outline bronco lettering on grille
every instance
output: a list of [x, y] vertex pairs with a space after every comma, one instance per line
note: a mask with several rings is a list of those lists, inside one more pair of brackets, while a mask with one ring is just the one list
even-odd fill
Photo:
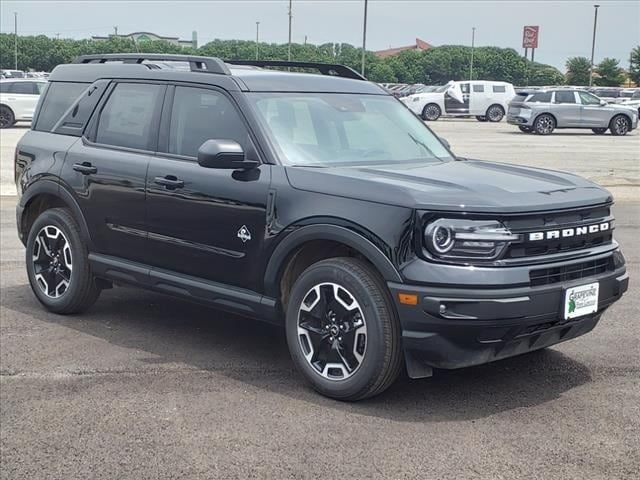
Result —
[[579, 227], [554, 230], [550, 230], [542, 232], [535, 232], [529, 233], [528, 238], [529, 241], [536, 241], [575, 237], [584, 235], [597, 233], [606, 231], [610, 229], [610, 222], [606, 222], [602, 223]]

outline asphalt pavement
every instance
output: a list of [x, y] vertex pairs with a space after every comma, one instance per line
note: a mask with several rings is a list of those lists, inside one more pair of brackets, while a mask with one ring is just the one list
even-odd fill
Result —
[[13, 197], [2, 197], [0, 208], [1, 293], [0, 298], [0, 479], [205, 479], [230, 478], [315, 479], [319, 478], [462, 479], [633, 479], [640, 470], [640, 305], [638, 284], [640, 203], [624, 203], [616, 206], [616, 234], [625, 251], [631, 274], [631, 290], [609, 310], [595, 331], [573, 341], [537, 353], [458, 371], [437, 371], [433, 379], [413, 380], [403, 377], [383, 395], [354, 405], [326, 399], [313, 392], [293, 369], [281, 329], [145, 291], [119, 287], [105, 292], [91, 310], [79, 316], [59, 316], [45, 312], [29, 289], [24, 267], [24, 251], [15, 234]]

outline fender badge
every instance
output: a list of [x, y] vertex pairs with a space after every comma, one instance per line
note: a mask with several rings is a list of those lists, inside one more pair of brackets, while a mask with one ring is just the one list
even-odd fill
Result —
[[246, 225], [243, 225], [238, 232], [237, 237], [244, 243], [251, 240], [252, 238], [251, 233], [247, 227]]

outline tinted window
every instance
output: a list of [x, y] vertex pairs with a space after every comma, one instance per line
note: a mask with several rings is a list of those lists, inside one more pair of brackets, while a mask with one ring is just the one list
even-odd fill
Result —
[[159, 85], [139, 84], [128, 84], [122, 83], [117, 85], [105, 105], [101, 113], [96, 134], [96, 142], [102, 144], [145, 150], [152, 148], [153, 118], [161, 104], [164, 87]]
[[578, 94], [580, 98], [583, 105], [599, 105], [601, 100], [597, 97], [589, 93], [581, 91], [579, 91]]
[[4, 82], [0, 82], [0, 93], [7, 93], [10, 91], [11, 85], [15, 82], [6, 82], [2, 81]]
[[460, 86], [461, 90], [463, 94], [468, 94], [470, 90], [469, 89], [470, 86], [469, 83], [461, 83]]
[[34, 82], [13, 82], [9, 90], [9, 93], [18, 94], [36, 94], [40, 92], [36, 92]]
[[234, 140], [245, 148], [247, 143], [247, 131], [239, 115], [230, 100], [220, 93], [212, 90], [188, 87], [176, 87], [170, 126], [169, 145], [169, 153], [188, 156], [196, 157], [199, 147], [208, 139], [223, 139]]
[[572, 91], [556, 91], [555, 96], [555, 102], [557, 103], [568, 104], [576, 104], [574, 92]]
[[82, 83], [69, 83], [53, 82], [48, 84], [47, 92], [37, 116], [37, 123], [34, 129], [40, 131], [50, 131], [65, 112], [89, 85]]
[[493, 92], [496, 93], [505, 93], [506, 91], [506, 87], [503, 85], [494, 85], [493, 88]]
[[475, 84], [474, 86], [473, 84], [473, 92], [479, 93], [483, 93], [484, 91], [484, 85], [479, 85]]
[[526, 101], [530, 102], [539, 103], [547, 103], [551, 102], [551, 92], [543, 92], [539, 93], [532, 94], [531, 97]]

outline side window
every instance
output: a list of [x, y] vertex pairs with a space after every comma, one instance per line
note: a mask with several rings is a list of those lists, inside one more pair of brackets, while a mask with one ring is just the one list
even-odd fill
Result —
[[583, 105], [599, 105], [600, 103], [600, 99], [595, 96], [591, 94], [586, 92], [580, 91], [578, 94], [580, 98]]
[[468, 94], [470, 91], [470, 84], [468, 83], [461, 83], [460, 86], [461, 90], [463, 94]]
[[539, 93], [536, 93], [531, 95], [531, 97], [526, 101], [528, 102], [539, 103], [550, 103], [552, 94], [551, 92], [543, 92]]
[[506, 91], [506, 87], [503, 85], [493, 85], [493, 92], [496, 93], [505, 93]]
[[48, 85], [46, 94], [39, 109], [37, 120], [34, 130], [41, 131], [50, 131], [65, 112], [89, 85], [83, 83], [51, 82]]
[[483, 93], [484, 91], [484, 85], [480, 84], [474, 84], [473, 87], [473, 92], [476, 93]]
[[148, 84], [134, 84], [120, 83], [115, 88], [103, 108], [99, 119], [95, 141], [100, 144], [110, 145], [143, 150], [148, 150], [154, 148], [152, 144], [154, 129], [153, 121], [154, 116], [161, 106], [164, 86]]
[[15, 82], [8, 82], [2, 81], [4, 82], [0, 82], [0, 93], [9, 93], [11, 88], [11, 85]]
[[169, 135], [169, 153], [186, 156], [196, 157], [199, 147], [208, 139], [219, 139], [234, 140], [246, 149], [248, 134], [246, 128], [233, 104], [221, 93], [211, 90], [194, 87], [176, 87], [171, 116]]
[[38, 94], [35, 89], [35, 82], [14, 82], [11, 86], [10, 93], [15, 94]]
[[561, 91], [556, 91], [555, 96], [555, 103], [568, 104], [574, 104], [576, 103], [575, 96], [573, 91], [567, 91], [559, 90]]

